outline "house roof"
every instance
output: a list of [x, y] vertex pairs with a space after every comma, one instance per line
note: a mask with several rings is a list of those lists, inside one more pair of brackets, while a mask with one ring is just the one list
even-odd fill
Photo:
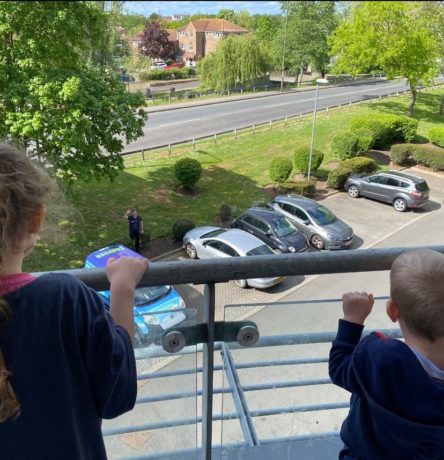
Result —
[[168, 34], [168, 40], [173, 41], [177, 40], [178, 38], [178, 34], [176, 29], [166, 29], [166, 30]]
[[[195, 28], [196, 32], [248, 32], [248, 30], [241, 27], [231, 22], [224, 19], [200, 19], [198, 20], [190, 21], [189, 25], [190, 23]], [[183, 30], [186, 28], [182, 28], [179, 30]]]

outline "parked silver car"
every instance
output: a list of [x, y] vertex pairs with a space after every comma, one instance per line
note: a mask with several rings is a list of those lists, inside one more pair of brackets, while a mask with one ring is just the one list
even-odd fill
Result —
[[336, 217], [334, 213], [314, 200], [302, 196], [294, 195], [277, 195], [267, 206], [275, 211], [280, 213], [289, 218], [298, 229], [304, 234], [314, 247], [318, 249], [336, 249], [349, 248], [353, 240], [353, 229], [340, 219]]
[[[275, 255], [275, 252], [258, 238], [240, 229], [227, 229], [211, 226], [205, 226], [192, 229], [186, 233], [183, 239], [183, 245], [189, 257], [195, 259], [195, 258], [206, 259], [210, 258], [231, 257], [262, 255]], [[263, 278], [240, 280], [235, 281], [238, 286], [242, 288], [249, 286], [256, 288], [262, 289], [270, 287], [283, 281], [286, 277], [274, 277], [270, 278]]]
[[429, 188], [425, 180], [418, 176], [402, 172], [394, 171], [389, 171], [370, 175], [360, 174], [355, 174], [349, 177], [345, 183], [345, 189], [350, 197], [355, 198], [363, 196], [384, 202], [392, 204], [396, 211], [403, 212], [410, 208], [415, 209], [421, 207], [427, 203], [429, 199]]

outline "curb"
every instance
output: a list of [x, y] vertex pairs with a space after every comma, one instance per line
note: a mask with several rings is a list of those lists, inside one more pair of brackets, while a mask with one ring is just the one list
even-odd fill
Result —
[[[179, 109], [196, 107], [217, 104], [228, 102], [233, 102], [243, 100], [262, 98], [286, 94], [291, 94], [312, 91], [316, 90], [316, 86], [284, 91], [282, 93], [279, 91], [267, 92], [267, 94], [252, 94], [244, 96], [227, 96], [214, 100], [199, 101], [195, 103], [181, 103], [164, 106], [149, 108], [145, 108], [148, 114], [151, 113], [161, 112]], [[320, 86], [319, 89], [323, 90], [335, 87], [339, 87], [358, 84], [388, 80], [384, 77], [370, 80], [362, 80], [358, 81], [325, 86]]]

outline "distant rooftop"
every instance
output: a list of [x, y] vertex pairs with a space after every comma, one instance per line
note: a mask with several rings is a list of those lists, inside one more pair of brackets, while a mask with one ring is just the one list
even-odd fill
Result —
[[241, 27], [231, 22], [224, 19], [216, 19], [210, 18], [208, 19], [202, 19], [191, 21], [191, 23], [197, 32], [248, 32], [248, 30]]

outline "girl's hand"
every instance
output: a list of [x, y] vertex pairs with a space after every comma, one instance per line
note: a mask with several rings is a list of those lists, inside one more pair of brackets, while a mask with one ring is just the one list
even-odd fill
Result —
[[365, 320], [371, 312], [374, 304], [373, 294], [368, 294], [365, 292], [350, 292], [343, 294], [342, 298], [343, 304], [344, 320], [354, 323], [358, 324], [363, 325]]
[[111, 257], [108, 261], [105, 272], [109, 281], [112, 286], [120, 286], [132, 289], [135, 288], [142, 278], [148, 267], [148, 259], [135, 257], [129, 257], [125, 256], [117, 259]]

